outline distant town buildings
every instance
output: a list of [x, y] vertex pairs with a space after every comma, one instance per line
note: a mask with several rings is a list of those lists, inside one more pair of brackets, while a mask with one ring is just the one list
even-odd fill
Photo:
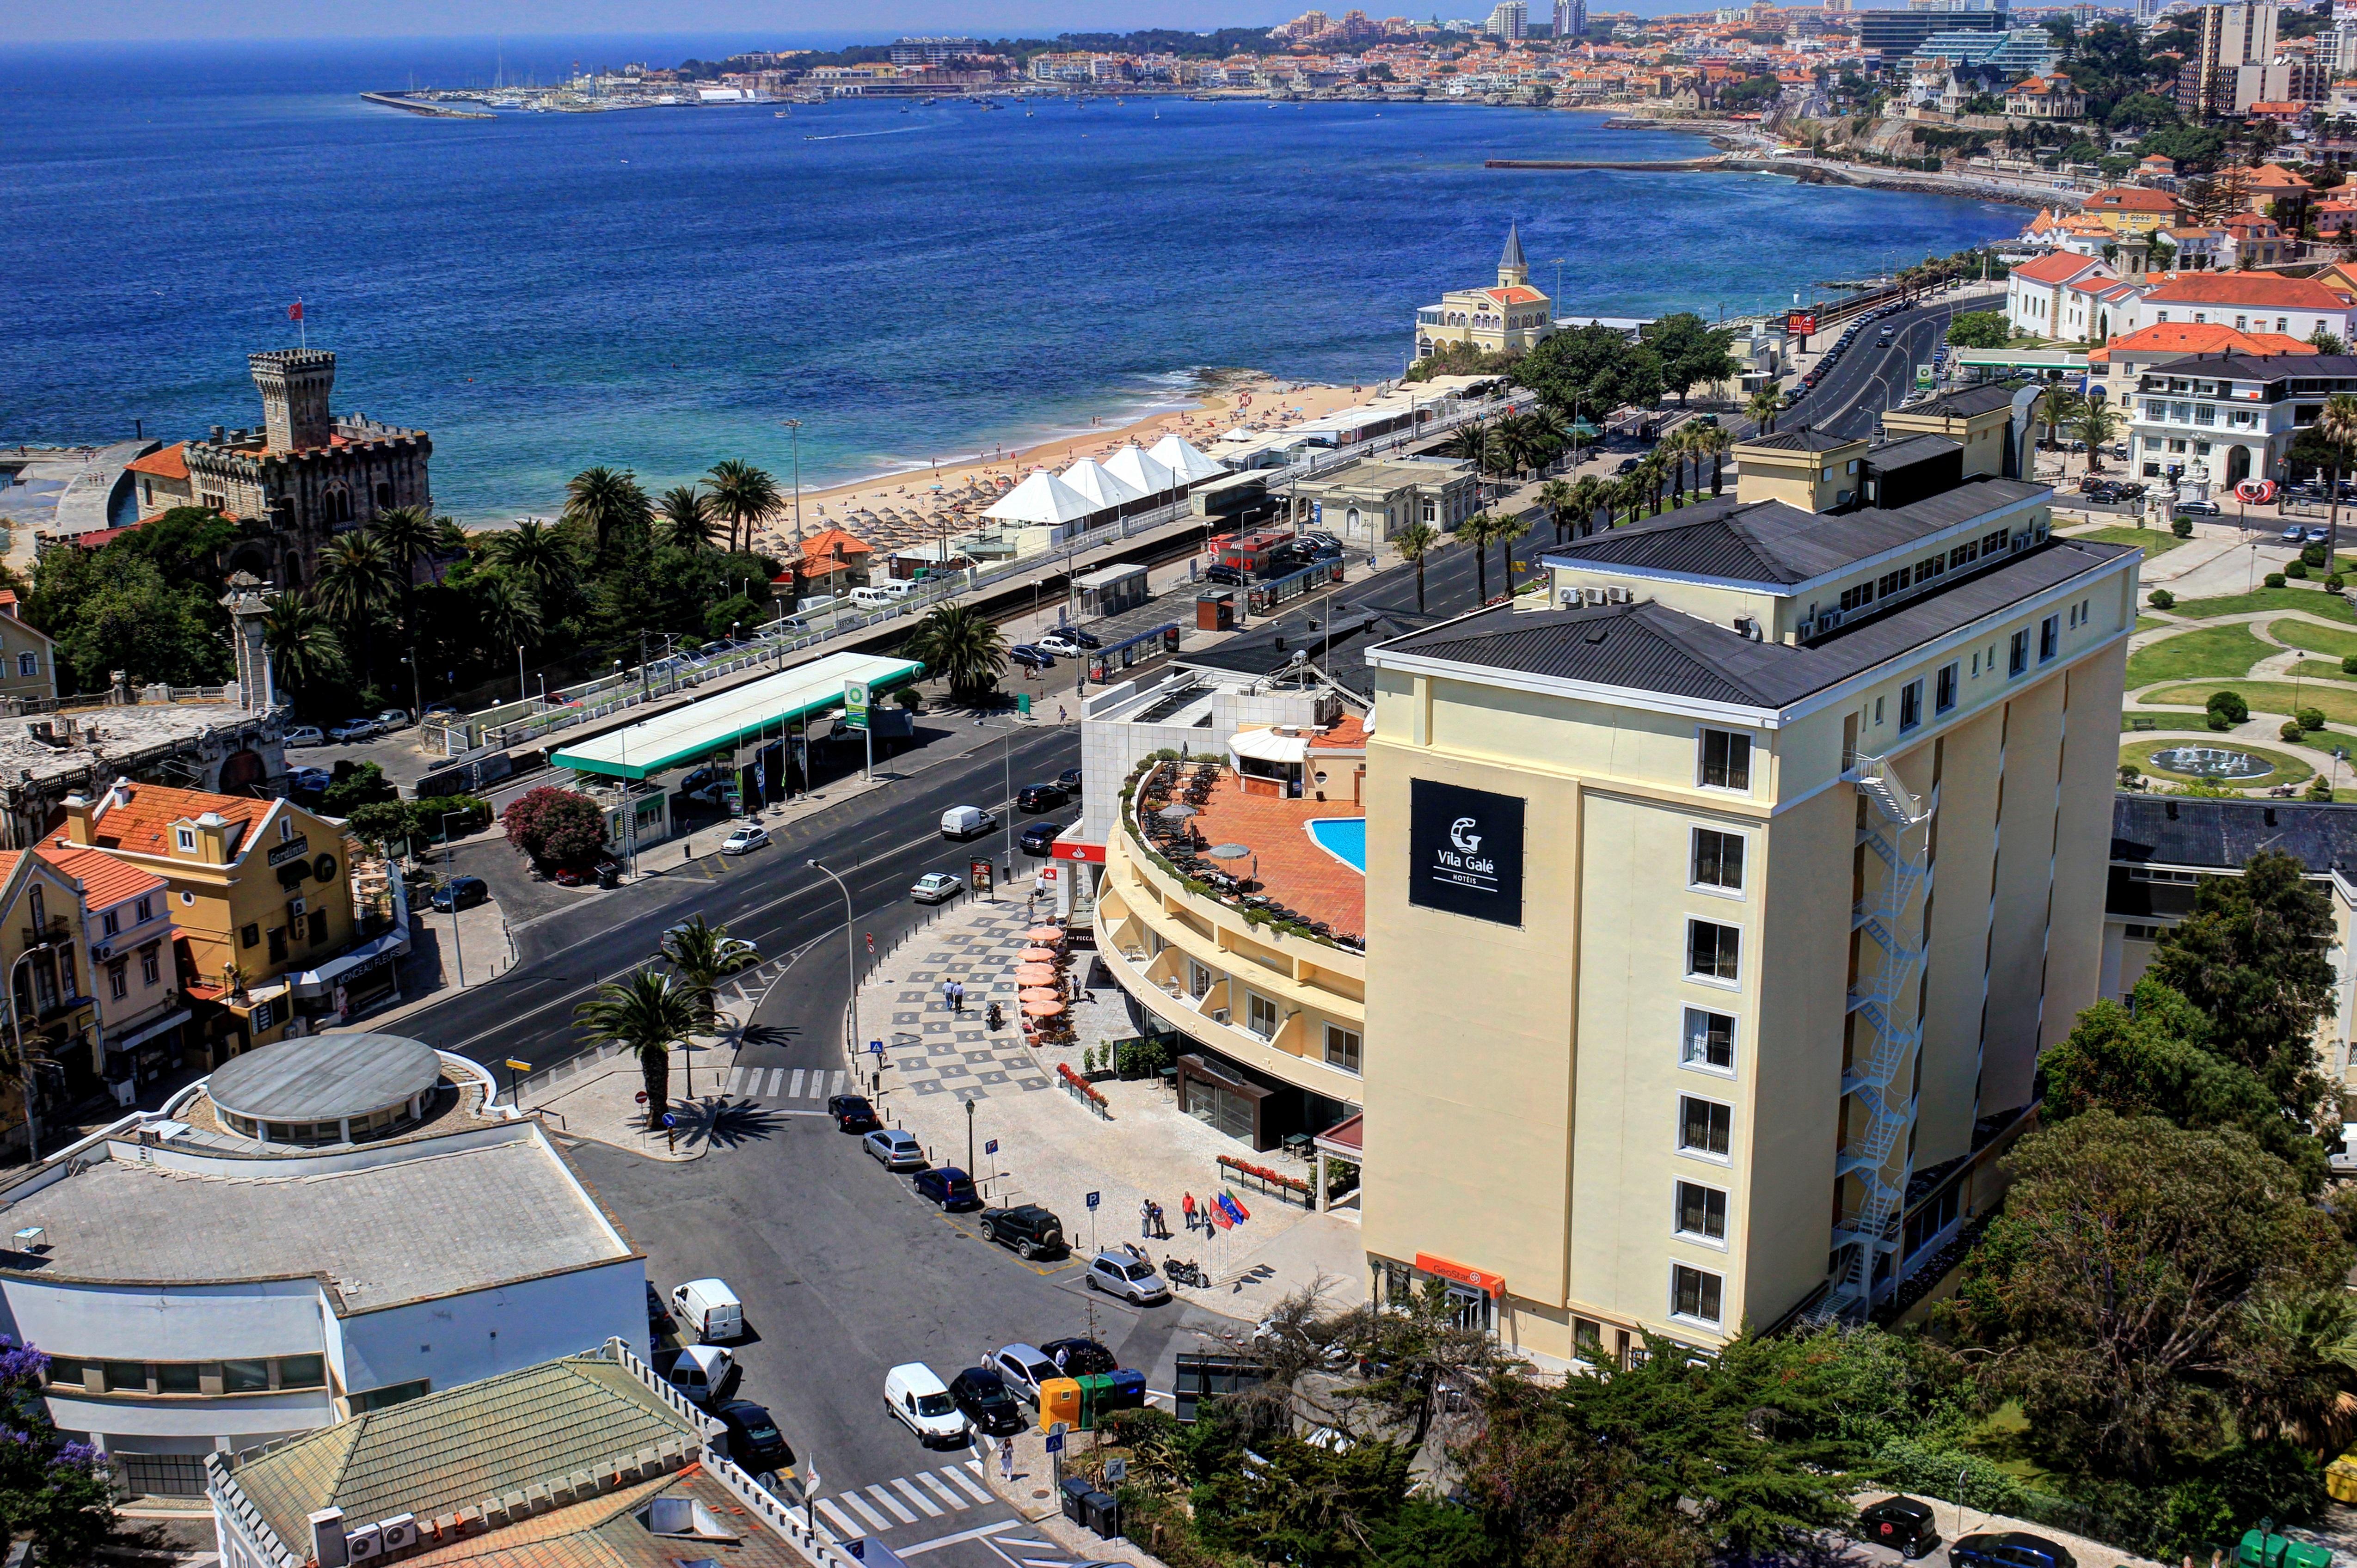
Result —
[[1587, 32], [1587, 12], [1586, 0], [1555, 0], [1552, 17], [1553, 37], [1559, 41], [1578, 38]]
[[1521, 41], [1527, 37], [1527, 6], [1524, 0], [1501, 0], [1491, 10], [1484, 29], [1490, 37], [1511, 41]]

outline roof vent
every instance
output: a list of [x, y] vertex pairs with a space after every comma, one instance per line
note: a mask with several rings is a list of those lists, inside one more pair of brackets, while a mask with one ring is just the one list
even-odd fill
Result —
[[1754, 618], [1747, 615], [1735, 618], [1732, 628], [1739, 636], [1751, 640], [1758, 640], [1760, 635], [1758, 622]]

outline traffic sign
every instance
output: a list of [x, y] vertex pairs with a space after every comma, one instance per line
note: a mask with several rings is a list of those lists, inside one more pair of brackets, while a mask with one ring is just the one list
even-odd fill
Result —
[[649, 1097], [645, 1090], [640, 1090], [635, 1095], [635, 1101], [640, 1104], [647, 1103]]
[[1109, 1485], [1118, 1485], [1125, 1480], [1127, 1463], [1125, 1457], [1114, 1456], [1105, 1461], [1104, 1478]]
[[880, 1058], [885, 1054], [884, 1043], [879, 1039], [871, 1039], [868, 1048], [871, 1053]]
[[1096, 1191], [1091, 1191], [1086, 1196], [1086, 1207], [1092, 1211], [1100, 1207], [1101, 1194]]
[[984, 1146], [984, 1154], [991, 1155], [996, 1155], [999, 1148], [999, 1140], [993, 1139], [986, 1141]]
[[507, 1058], [504, 1064], [515, 1072], [528, 1072], [532, 1070], [533, 1063], [514, 1058]]
[[662, 1116], [662, 1124], [667, 1129], [676, 1128], [677, 1123], [675, 1114], [667, 1111]]
[[1055, 1431], [1049, 1434], [1045, 1440], [1045, 1452], [1050, 1455], [1061, 1454], [1065, 1446], [1065, 1436], [1061, 1431]]

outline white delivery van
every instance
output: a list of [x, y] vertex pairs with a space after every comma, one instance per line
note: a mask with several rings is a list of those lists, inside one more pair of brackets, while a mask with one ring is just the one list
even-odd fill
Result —
[[939, 1375], [924, 1363], [910, 1363], [892, 1368], [888, 1373], [884, 1392], [887, 1406], [893, 1416], [909, 1428], [926, 1446], [953, 1446], [969, 1440], [968, 1423]]
[[989, 832], [997, 825], [992, 813], [981, 808], [968, 805], [953, 807], [944, 811], [941, 821], [941, 832], [946, 839], [970, 839]]
[[890, 607], [908, 597], [914, 590], [914, 582], [899, 580], [888, 580], [885, 582], [853, 589], [851, 595], [854, 603], [862, 608], [871, 610]]
[[744, 1332], [743, 1311], [740, 1300], [725, 1282], [715, 1277], [683, 1283], [672, 1292], [672, 1308], [682, 1330], [701, 1343], [708, 1344], [738, 1338]]
[[719, 1398], [734, 1369], [733, 1355], [726, 1348], [699, 1345], [684, 1348], [665, 1377], [676, 1389], [699, 1406], [708, 1407]]

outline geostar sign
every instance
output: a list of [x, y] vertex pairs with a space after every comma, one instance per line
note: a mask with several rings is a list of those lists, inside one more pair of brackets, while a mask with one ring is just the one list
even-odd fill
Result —
[[1514, 927], [1522, 924], [1524, 821], [1524, 800], [1425, 779], [1412, 781], [1408, 892], [1410, 904]]

